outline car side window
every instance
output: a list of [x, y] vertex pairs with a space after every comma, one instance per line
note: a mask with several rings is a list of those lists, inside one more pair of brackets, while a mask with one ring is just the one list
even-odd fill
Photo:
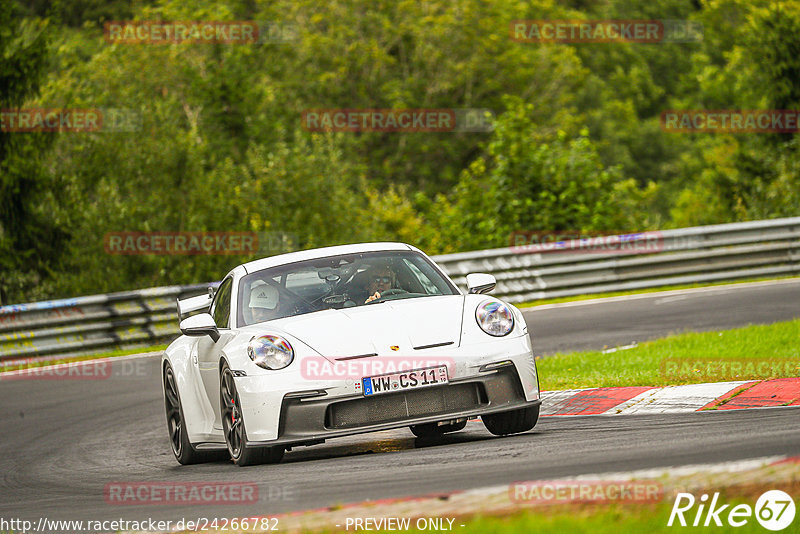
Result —
[[442, 291], [438, 288], [436, 286], [426, 274], [422, 272], [419, 267], [407, 259], [402, 260], [408, 269], [412, 272], [425, 291], [429, 295], [441, 295]]
[[231, 301], [232, 278], [227, 278], [220, 285], [216, 293], [211, 313], [215, 323], [218, 328], [229, 328]]

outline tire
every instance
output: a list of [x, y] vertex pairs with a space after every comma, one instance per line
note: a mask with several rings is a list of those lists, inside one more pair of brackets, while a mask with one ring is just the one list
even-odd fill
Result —
[[174, 373], [169, 363], [165, 364], [163, 372], [163, 383], [168, 433], [172, 451], [177, 461], [183, 465], [188, 465], [218, 460], [222, 458], [219, 451], [198, 451], [189, 440], [180, 398]]
[[281, 461], [286, 450], [281, 446], [269, 447], [256, 447], [248, 446], [244, 420], [240, 407], [241, 405], [236, 388], [234, 378], [227, 364], [224, 362], [220, 374], [220, 393], [221, 413], [224, 436], [230, 457], [236, 465], [241, 467], [266, 463], [277, 463]]
[[454, 423], [443, 425], [439, 425], [436, 423], [429, 423], [417, 425], [412, 425], [409, 427], [412, 433], [419, 438], [433, 438], [440, 437], [446, 433], [459, 431], [465, 428], [467, 421], [465, 420], [459, 423]]
[[488, 431], [495, 435], [500, 436], [524, 432], [532, 429], [536, 425], [539, 416], [540, 406], [536, 405], [520, 409], [480, 416], [483, 422]]

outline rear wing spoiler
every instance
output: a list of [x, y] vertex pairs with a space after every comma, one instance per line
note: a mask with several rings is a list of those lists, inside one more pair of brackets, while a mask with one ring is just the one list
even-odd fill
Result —
[[203, 310], [204, 311], [209, 312], [212, 301], [212, 294], [208, 294], [182, 299], [177, 299], [177, 309], [179, 322], [183, 320], [187, 314]]

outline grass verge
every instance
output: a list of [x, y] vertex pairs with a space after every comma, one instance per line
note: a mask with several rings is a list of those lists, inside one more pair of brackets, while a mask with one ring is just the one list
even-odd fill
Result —
[[540, 385], [543, 390], [622, 386], [657, 386], [753, 379], [767, 379], [800, 376], [800, 318], [792, 321], [712, 332], [679, 334], [641, 344], [634, 347], [604, 354], [600, 351], [562, 353], [539, 359], [537, 363], [540, 376]]
[[[672, 532], [686, 530], [679, 525], [666, 526], [672, 506], [666, 504], [659, 506], [635, 506], [581, 507], [575, 506], [560, 511], [542, 512], [523, 511], [506, 517], [483, 517], [465, 523], [465, 527], [458, 529], [459, 534], [527, 534], [531, 533], [544, 534], [561, 534], [565, 533], [578, 534], [636, 534], [662, 532]], [[713, 528], [713, 532], [747, 532], [766, 531], [752, 519], [742, 528], [734, 528], [726, 525]], [[689, 530], [712, 530], [711, 528], [689, 528]]]
[[[696, 531], [721, 533], [734, 532], [767, 532], [753, 516], [747, 518], [747, 523], [740, 527], [733, 527], [727, 523], [727, 512], [720, 515], [722, 526], [696, 527], [691, 526], [697, 512], [697, 507], [686, 513], [687, 527], [682, 527], [676, 518], [672, 526], [667, 526], [673, 503], [662, 503], [658, 505], [637, 506], [631, 505], [588, 506], [576, 505], [545, 511], [521, 511], [505, 517], [479, 517], [464, 523], [464, 527], [457, 530], [460, 534], [527, 534], [531, 533], [544, 534], [580, 533], [591, 534], [634, 534], [668, 532]], [[736, 499], [724, 502], [730, 505], [726, 512], [737, 504], [747, 504], [752, 507], [755, 501]], [[702, 515], [700, 526], [704, 522], [706, 514]], [[792, 532], [792, 525], [785, 532]]]
[[667, 521], [662, 518], [664, 513], [669, 514], [669, 509], [662, 511], [657, 506], [635, 507], [630, 506], [584, 507], [580, 511], [576, 505], [567, 509], [545, 512], [523, 511], [504, 517], [479, 517], [465, 523], [465, 527], [458, 530], [461, 534], [526, 534], [530, 533], [545, 534], [579, 533], [594, 534], [640, 534], [646, 532], [663, 532]]

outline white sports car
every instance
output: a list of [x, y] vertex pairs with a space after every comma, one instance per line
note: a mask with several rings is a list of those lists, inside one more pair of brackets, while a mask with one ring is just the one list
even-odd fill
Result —
[[480, 273], [467, 275], [468, 294], [463, 294], [441, 269], [420, 250], [402, 243], [365, 243], [288, 253], [240, 265], [227, 274], [214, 292], [177, 302], [182, 335], [166, 349], [162, 363], [164, 395], [169, 436], [175, 457], [182, 465], [206, 460], [225, 447], [237, 466], [279, 461], [290, 447], [321, 443], [330, 438], [407, 426], [419, 438], [431, 438], [464, 428], [468, 419], [479, 416], [490, 433], [504, 435], [532, 430], [538, 420], [540, 401], [537, 371], [527, 327], [519, 309], [487, 294], [496, 284], [494, 276]]

